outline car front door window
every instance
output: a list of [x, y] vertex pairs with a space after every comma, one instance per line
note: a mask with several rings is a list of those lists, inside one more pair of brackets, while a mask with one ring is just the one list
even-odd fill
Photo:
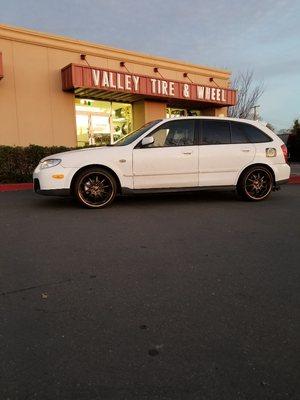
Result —
[[154, 139], [153, 143], [147, 146], [151, 148], [164, 147], [187, 146], [191, 146], [195, 144], [194, 121], [192, 120], [182, 120], [180, 121], [171, 121], [164, 124], [154, 131], [151, 135]]

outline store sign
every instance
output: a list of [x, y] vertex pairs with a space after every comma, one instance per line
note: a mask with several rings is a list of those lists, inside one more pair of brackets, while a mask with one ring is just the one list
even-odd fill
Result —
[[236, 102], [236, 91], [231, 89], [202, 85], [186, 82], [173, 81], [161, 78], [157, 78], [134, 74], [120, 72], [71, 64], [62, 70], [63, 90], [73, 90], [77, 88], [97, 88], [100, 90], [126, 92], [152, 97], [169, 98], [214, 103], [226, 105], [234, 105]]
[[0, 51], [0, 79], [2, 79], [4, 75], [3, 74], [3, 63], [2, 58], [2, 54]]

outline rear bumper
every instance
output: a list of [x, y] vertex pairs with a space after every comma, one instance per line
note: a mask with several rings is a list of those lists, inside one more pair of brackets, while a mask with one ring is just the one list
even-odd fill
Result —
[[286, 184], [289, 182], [289, 179], [281, 179], [283, 180], [276, 181], [273, 187], [273, 191], [277, 191], [281, 189], [281, 185]]
[[289, 165], [285, 163], [281, 164], [276, 164], [272, 166], [274, 171], [275, 179], [276, 184], [280, 185], [288, 182], [288, 181], [290, 177], [291, 169]]
[[287, 184], [289, 181], [289, 179], [284, 179], [279, 181], [278, 182], [277, 180], [276, 185], [280, 185], [278, 186], [285, 184]]
[[289, 165], [285, 163], [283, 164], [277, 164], [273, 166], [275, 168], [273, 168], [275, 176], [275, 183], [273, 189], [274, 190], [280, 190], [281, 185], [286, 184], [289, 182], [290, 174], [291, 170]]

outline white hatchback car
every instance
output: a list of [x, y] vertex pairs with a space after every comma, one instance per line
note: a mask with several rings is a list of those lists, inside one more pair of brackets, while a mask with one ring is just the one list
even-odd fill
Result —
[[84, 206], [92, 208], [101, 208], [110, 204], [117, 194], [135, 193], [139, 192], [195, 190], [216, 188], [235, 189], [240, 196], [247, 200], [260, 201], [268, 197], [272, 190], [278, 189], [280, 184], [286, 183], [290, 176], [290, 168], [287, 162], [287, 149], [281, 139], [264, 125], [256, 121], [214, 117], [181, 117], [169, 119], [156, 120], [129, 134], [112, 145], [103, 147], [86, 148], [57, 154], [42, 159], [34, 172], [33, 178], [35, 193], [51, 195], [72, 195]]

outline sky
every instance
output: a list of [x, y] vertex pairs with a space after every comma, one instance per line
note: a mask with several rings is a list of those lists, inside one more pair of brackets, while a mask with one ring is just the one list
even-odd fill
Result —
[[167, 57], [197, 64], [230, 69], [234, 75], [253, 69], [256, 82], [264, 82], [265, 92], [259, 101], [261, 118], [272, 124], [278, 129], [291, 127], [294, 118], [300, 118], [300, 0], [136, 0], [0, 0], [0, 24], [7, 24], [75, 38], [149, 54]]

